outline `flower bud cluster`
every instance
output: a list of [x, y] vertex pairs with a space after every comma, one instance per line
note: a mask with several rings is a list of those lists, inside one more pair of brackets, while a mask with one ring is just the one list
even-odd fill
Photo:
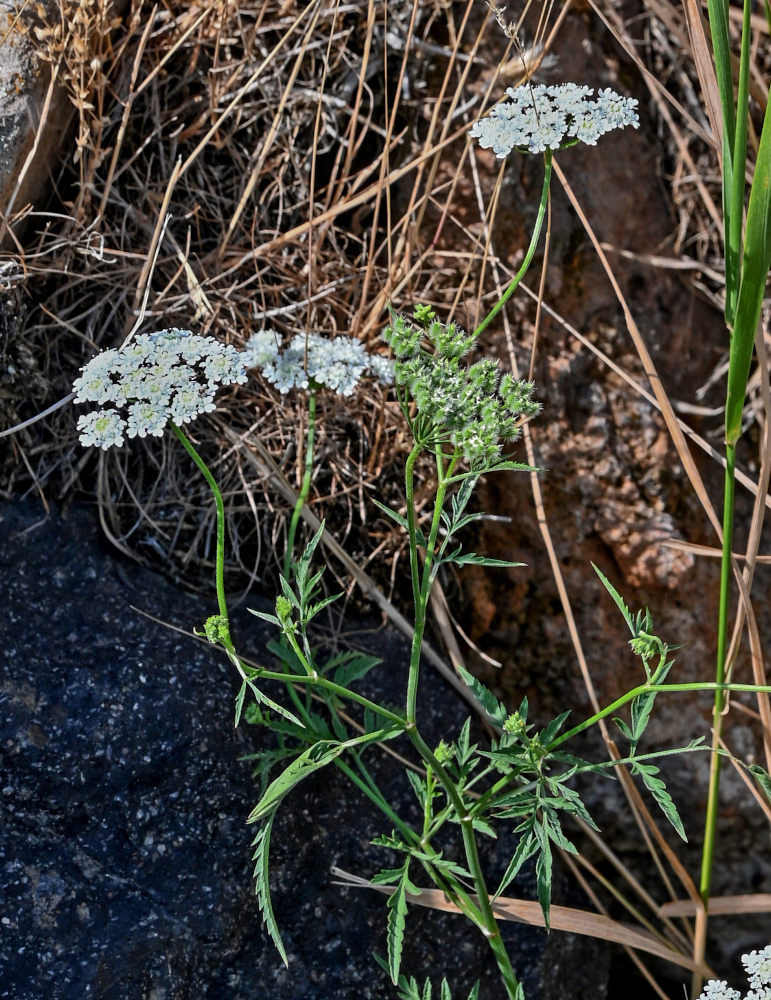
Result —
[[280, 335], [270, 328], [251, 336], [241, 357], [246, 368], [260, 368], [264, 377], [283, 394], [294, 388], [304, 389], [325, 387], [343, 396], [351, 396], [362, 376], [368, 372], [384, 384], [393, 382], [393, 362], [381, 356], [369, 354], [359, 340], [345, 336], [329, 339], [317, 334], [296, 334], [282, 352]]
[[161, 436], [169, 420], [179, 425], [215, 408], [214, 394], [222, 385], [246, 382], [246, 374], [238, 351], [211, 338], [174, 328], [151, 334], [140, 335], [121, 349], [109, 349], [96, 356], [81, 369], [82, 373], [73, 386], [76, 403], [92, 402], [113, 405], [80, 416], [77, 425], [83, 446], [93, 445], [104, 449], [123, 446], [125, 434], [129, 437]]
[[558, 85], [524, 85], [506, 90], [512, 101], [499, 103], [491, 111], [490, 115], [474, 124], [468, 134], [478, 139], [482, 148], [492, 148], [498, 158], [504, 158], [515, 148], [521, 152], [541, 153], [548, 149], [554, 150], [580, 142], [595, 146], [598, 138], [607, 132], [630, 125], [637, 129], [640, 122], [635, 110], [637, 103], [636, 99], [622, 97], [609, 88], [599, 91], [595, 100], [590, 99], [594, 89], [570, 83]]
[[[742, 956], [742, 962], [746, 971], [750, 988], [744, 1000], [771, 1000], [771, 944], [761, 950], [751, 952]], [[741, 994], [736, 990], [732, 988], [724, 981], [710, 980], [706, 985], [700, 996], [699, 1000], [741, 1000]]]
[[494, 462], [500, 454], [503, 443], [518, 438], [520, 418], [534, 416], [541, 408], [531, 397], [533, 383], [519, 382], [509, 374], [500, 375], [497, 361], [485, 359], [469, 366], [461, 362], [472, 346], [475, 339], [453, 323], [443, 324], [422, 306], [415, 310], [416, 324], [396, 314], [390, 326], [384, 330], [383, 337], [397, 357], [395, 379], [397, 385], [403, 387], [414, 402], [429, 438], [437, 445], [447, 441], [460, 451], [473, 468], [482, 468]]

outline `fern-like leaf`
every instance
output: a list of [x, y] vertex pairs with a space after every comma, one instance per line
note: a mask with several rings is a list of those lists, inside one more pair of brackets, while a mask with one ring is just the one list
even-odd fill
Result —
[[254, 874], [256, 882], [256, 892], [258, 903], [266, 928], [278, 951], [285, 965], [288, 966], [288, 960], [275, 918], [271, 901], [269, 881], [269, 852], [272, 824], [275, 814], [275, 810], [267, 818], [258, 831], [253, 842], [255, 849], [253, 857], [255, 863]]
[[659, 768], [654, 765], [644, 764], [638, 761], [633, 761], [630, 768], [633, 774], [639, 775], [664, 814], [683, 841], [687, 843], [687, 837], [675, 805], [662, 779], [658, 777]]

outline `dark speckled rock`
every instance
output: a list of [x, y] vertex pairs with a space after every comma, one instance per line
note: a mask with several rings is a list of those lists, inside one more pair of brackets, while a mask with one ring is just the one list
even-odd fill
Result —
[[[371, 951], [385, 952], [383, 899], [367, 891], [344, 890], [331, 884], [332, 864], [366, 876], [390, 859], [367, 846], [373, 837], [389, 829], [333, 769], [313, 777], [288, 800], [273, 831], [274, 903], [292, 965], [287, 972], [263, 932], [251, 881], [251, 832], [243, 823], [257, 796], [248, 765], [241, 760], [261, 735], [248, 727], [232, 728], [234, 683], [228, 663], [210, 646], [147, 620], [133, 606], [187, 630], [213, 612], [212, 603], [184, 595], [158, 576], [120, 560], [103, 547], [92, 512], [75, 508], [48, 516], [32, 501], [0, 504], [0, 642], [5, 654], [0, 663], [0, 815], [0, 997], [12, 1000], [196, 1000], [200, 998], [314, 1000], [385, 998], [396, 995], [387, 978], [370, 960]], [[505, 928], [530, 1000], [597, 1000], [604, 995], [608, 958], [603, 944], [512, 925]], [[485, 998], [502, 996], [486, 947], [460, 919], [420, 910], [412, 914], [404, 968], [419, 977], [447, 975], [460, 997], [481, 976]], [[455, 731], [465, 715], [456, 697], [435, 683], [427, 722], [438, 734]], [[400, 686], [406, 647], [400, 636], [380, 632], [376, 644], [388, 663], [374, 683]], [[258, 655], [267, 637], [261, 622], [244, 612], [234, 621], [239, 642]], [[382, 777], [400, 793], [398, 771]], [[503, 854], [489, 859], [493, 869], [506, 862]]]

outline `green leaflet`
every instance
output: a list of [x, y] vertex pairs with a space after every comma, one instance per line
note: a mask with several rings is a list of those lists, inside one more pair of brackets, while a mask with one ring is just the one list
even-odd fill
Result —
[[466, 684], [491, 720], [497, 724], [502, 726], [509, 714], [505, 706], [476, 678], [467, 671], [462, 665], [458, 665], [457, 669]]
[[499, 885], [494, 894], [493, 899], [498, 897], [516, 877], [525, 862], [537, 852], [539, 844], [531, 828], [521, 836], [514, 854]]
[[272, 907], [269, 884], [269, 849], [272, 824], [275, 814], [275, 808], [257, 833], [253, 842], [255, 849], [253, 857], [255, 864], [256, 893], [260, 910], [266, 927], [285, 965], [288, 966], [288, 958], [277, 925]]
[[768, 802], [771, 803], [771, 777], [767, 771], [759, 765], [755, 764], [751, 764], [748, 769], [752, 776], [763, 792]]
[[552, 855], [548, 831], [536, 820], [534, 826], [534, 830], [540, 849], [536, 862], [536, 873], [537, 893], [547, 931], [550, 930], [550, 915], [552, 868]]
[[388, 966], [392, 981], [396, 985], [399, 980], [399, 974], [406, 922], [407, 904], [406, 896], [407, 890], [414, 894], [420, 893], [418, 887], [413, 884], [409, 878], [409, 870], [410, 860], [408, 856], [399, 870], [399, 878], [395, 890], [388, 899], [387, 906], [389, 911], [387, 925]]
[[619, 593], [602, 572], [593, 562], [592, 567], [595, 571], [603, 585], [611, 596], [622, 614], [632, 634], [635, 635], [635, 625], [633, 616], [630, 610]]
[[348, 749], [355, 746], [384, 739], [394, 734], [396, 730], [388, 729], [359, 736], [343, 742], [328, 740], [321, 740], [306, 749], [270, 785], [247, 819], [247, 823], [253, 823], [265, 817], [276, 809], [282, 800], [301, 780], [330, 763]]
[[666, 788], [662, 779], [658, 777], [659, 768], [654, 765], [643, 764], [639, 761], [632, 761], [629, 768], [633, 774], [639, 775], [664, 814], [683, 841], [687, 842], [687, 838], [680, 818], [674, 803]]
[[[408, 978], [400, 974], [397, 981], [398, 996], [399, 1000], [432, 1000], [433, 993], [431, 981], [427, 978], [423, 984], [422, 988], [414, 976]], [[440, 1000], [452, 1000], [452, 996], [447, 979], [443, 978], [440, 985]], [[479, 1000], [479, 981], [472, 988], [466, 1000]], [[375, 961], [386, 971], [390, 971], [388, 965], [379, 955], [374, 954]]]

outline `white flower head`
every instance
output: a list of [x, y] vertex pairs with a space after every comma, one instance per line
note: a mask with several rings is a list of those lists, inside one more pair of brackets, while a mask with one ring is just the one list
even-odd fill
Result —
[[710, 980], [705, 986], [700, 996], [699, 1000], [741, 1000], [741, 996], [739, 992], [729, 987], [726, 981]]
[[[742, 961], [748, 978], [750, 989], [743, 1000], [771, 1000], [771, 944], [760, 950], [756, 950], [742, 956]], [[704, 988], [699, 1000], [741, 1000], [740, 992], [732, 988], [724, 981], [710, 980]]]
[[274, 329], [268, 328], [254, 334], [250, 337], [242, 354], [242, 358], [245, 368], [262, 368], [276, 360], [280, 352], [281, 336]]
[[747, 974], [749, 983], [753, 990], [761, 992], [764, 988], [771, 987], [771, 944], [761, 950], [751, 952], [742, 956], [742, 962]]
[[511, 101], [498, 104], [491, 111], [489, 116], [475, 123], [470, 130], [470, 136], [478, 139], [482, 148], [492, 148], [498, 158], [504, 158], [515, 148], [523, 152], [543, 152], [547, 149], [555, 150], [580, 141], [593, 146], [599, 137], [609, 131], [630, 125], [636, 128], [640, 125], [636, 110], [637, 100], [623, 97], [609, 89], [600, 90], [595, 100], [591, 99], [593, 89], [571, 83], [559, 85], [524, 85], [506, 90]]
[[214, 409], [213, 395], [220, 386], [247, 381], [240, 353], [233, 347], [191, 332], [175, 328], [154, 333], [140, 335], [122, 349], [110, 349], [95, 357], [81, 369], [82, 374], [73, 385], [76, 402], [112, 403], [116, 407], [126, 407], [125, 417], [115, 408], [96, 410], [78, 419], [80, 441], [84, 446], [93, 445], [105, 449], [124, 444], [124, 433], [129, 437], [160, 436], [170, 420], [177, 424], [188, 422], [200, 414]]
[[96, 410], [79, 417], [77, 427], [80, 432], [80, 441], [85, 446], [93, 445], [105, 450], [113, 446], [119, 447], [123, 445], [124, 439], [123, 435], [126, 429], [126, 423], [116, 410]]
[[369, 372], [383, 384], [390, 384], [393, 380], [393, 363], [382, 357], [369, 354], [359, 340], [344, 336], [328, 339], [318, 334], [297, 334], [291, 340], [288, 347], [281, 352], [277, 333], [272, 330], [264, 330], [251, 336], [242, 355], [247, 368], [261, 368], [263, 376], [283, 394], [294, 388], [307, 389], [324, 387], [344, 396], [351, 396], [364, 375]]

